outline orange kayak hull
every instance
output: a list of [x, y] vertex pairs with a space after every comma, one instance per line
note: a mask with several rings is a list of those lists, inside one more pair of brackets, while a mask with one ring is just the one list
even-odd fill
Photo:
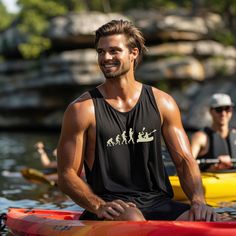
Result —
[[13, 235], [42, 236], [77, 236], [75, 235], [84, 236], [147, 236], [156, 236], [154, 235], [163, 236], [185, 236], [189, 235], [194, 236], [236, 236], [236, 222], [200, 222], [156, 221], [143, 221], [139, 222], [125, 221], [80, 221], [79, 219], [81, 212], [58, 210], [23, 209], [14, 208], [10, 208], [7, 214], [6, 224], [9, 230]]

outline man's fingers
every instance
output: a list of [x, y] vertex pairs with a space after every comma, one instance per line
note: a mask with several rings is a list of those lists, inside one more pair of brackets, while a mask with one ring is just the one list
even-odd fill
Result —
[[106, 211], [111, 215], [116, 217], [120, 215], [120, 214], [117, 210], [112, 208], [113, 207], [108, 207]]
[[[198, 220], [202, 221], [206, 220], [206, 221], [210, 221], [211, 217], [212, 210], [207, 208], [208, 207], [202, 206], [204, 207], [201, 207], [200, 219]], [[207, 218], [209, 213], [210, 213], [209, 220], [207, 220]]]
[[205, 221], [209, 222], [210, 221], [216, 221], [216, 213], [213, 211], [215, 210], [213, 210], [209, 208], [208, 208], [206, 212]]
[[215, 212], [213, 208], [204, 204], [193, 204], [190, 210], [189, 219], [190, 221], [194, 220], [195, 221], [218, 221], [219, 219], [219, 215]]
[[123, 208], [124, 210], [129, 207], [136, 207], [136, 205], [132, 202], [125, 202], [121, 200], [114, 200], [116, 201], [112, 201]]
[[202, 217], [201, 218], [201, 214], [202, 208], [200, 204], [195, 204], [192, 206], [190, 211], [192, 211], [193, 215], [195, 221], [200, 221]]
[[99, 218], [103, 218], [107, 219], [112, 220], [116, 217], [118, 217], [121, 213], [115, 209], [113, 208], [114, 206], [112, 208], [112, 204], [108, 203], [109, 204], [103, 205], [98, 214], [98, 215]]
[[129, 203], [123, 201], [119, 199], [117, 200], [112, 201], [118, 204], [124, 208], [125, 208], [129, 207]]
[[135, 206], [137, 205], [132, 202], [128, 202], [127, 204], [131, 207], [137, 207]]
[[122, 204], [118, 202], [114, 201], [112, 203], [111, 201], [109, 205], [114, 209], [120, 213], [124, 213], [125, 209], [129, 207], [128, 204]]
[[133, 207], [133, 204], [127, 203], [123, 202], [125, 201], [119, 200], [115, 200], [111, 202], [109, 202], [103, 207], [107, 210], [106, 211], [113, 215], [118, 216], [123, 213], [125, 212], [126, 208], [128, 208], [132, 205]]
[[100, 209], [99, 210], [98, 214], [97, 214], [99, 218], [104, 218], [109, 220], [113, 220], [118, 217], [125, 212], [127, 208], [132, 207], [136, 207], [136, 205], [135, 204], [131, 202], [127, 202], [127, 203], [121, 200], [113, 200], [115, 201], [107, 202], [105, 203], [107, 204], [102, 205]]
[[100, 218], [104, 218], [109, 220], [113, 220], [115, 218], [107, 212], [104, 212], [101, 216]]
[[194, 214], [190, 209], [189, 214], [189, 221], [194, 221]]

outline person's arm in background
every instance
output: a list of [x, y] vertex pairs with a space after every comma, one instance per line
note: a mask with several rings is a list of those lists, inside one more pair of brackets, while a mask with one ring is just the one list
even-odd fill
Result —
[[191, 148], [193, 156], [195, 159], [200, 156], [204, 155], [206, 153], [207, 143], [207, 136], [204, 132], [200, 131], [199, 131], [195, 133], [194, 133], [191, 138]]
[[39, 153], [40, 157], [40, 160], [43, 166], [47, 168], [56, 168], [57, 166], [57, 165], [56, 161], [51, 161], [48, 156], [48, 155], [45, 150], [44, 147], [44, 146], [43, 142], [37, 142], [35, 145], [36, 148], [38, 153]]
[[160, 112], [162, 120], [162, 134], [169, 152], [176, 167], [177, 173], [178, 174], [181, 186], [189, 199], [191, 203], [191, 206], [189, 218], [191, 220], [203, 220], [210, 221], [211, 219], [216, 220], [218, 216], [211, 207], [207, 206], [205, 200], [200, 171], [197, 163], [195, 159], [192, 154], [189, 141], [187, 136], [183, 128], [180, 113], [177, 105], [173, 99], [167, 94], [159, 90], [155, 90], [156, 101], [158, 105]]
[[[194, 133], [191, 139], [191, 147], [192, 153], [194, 158], [200, 157], [206, 154], [209, 145], [207, 136], [204, 132], [200, 131]], [[229, 169], [233, 167], [233, 164], [229, 155], [221, 155], [216, 158], [219, 160], [219, 163], [214, 163], [209, 167], [208, 171], [212, 171], [224, 169]], [[213, 158], [209, 156], [209, 158], [210, 158], [212, 159]]]

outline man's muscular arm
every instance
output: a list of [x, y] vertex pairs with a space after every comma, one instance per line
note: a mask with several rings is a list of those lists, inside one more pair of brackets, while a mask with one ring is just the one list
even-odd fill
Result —
[[59, 142], [57, 149], [58, 153], [58, 183], [61, 189], [75, 201], [79, 205], [84, 208], [92, 212], [96, 212], [96, 211], [104, 201], [93, 193], [89, 187], [79, 176], [83, 166], [87, 133], [91, 120], [90, 116], [92, 112], [88, 109], [91, 105], [91, 101], [88, 100], [82, 101], [79, 100], [69, 105], [69, 106], [65, 112], [63, 121], [61, 134]]
[[202, 185], [201, 176], [198, 165], [196, 161], [193, 157], [191, 151], [189, 141], [185, 132], [182, 125], [180, 113], [176, 103], [169, 95], [156, 89], [154, 92], [158, 106], [160, 110], [162, 121], [162, 134], [169, 152], [176, 167], [177, 171], [180, 181], [182, 187], [185, 193], [188, 197], [191, 202], [190, 217], [189, 215], [190, 220], [206, 220], [208, 221], [212, 218], [217, 218], [216, 214], [211, 207], [206, 206], [205, 202], [203, 189]]

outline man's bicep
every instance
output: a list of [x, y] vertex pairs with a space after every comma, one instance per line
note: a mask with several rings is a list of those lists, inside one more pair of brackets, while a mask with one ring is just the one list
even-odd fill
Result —
[[163, 135], [166, 145], [170, 153], [171, 153], [172, 159], [178, 161], [180, 157], [181, 158], [187, 158], [193, 154], [191, 152], [189, 140], [185, 131], [182, 124], [180, 112], [174, 101], [171, 107], [170, 105], [170, 110], [163, 115], [163, 128], [162, 126]]
[[73, 108], [69, 108], [65, 113], [63, 121], [61, 134], [60, 139], [58, 145], [58, 167], [62, 172], [68, 170], [73, 169], [77, 172], [80, 168], [83, 157], [82, 156], [85, 141], [84, 138], [86, 130], [86, 125], [83, 119], [81, 122], [81, 117], [77, 116], [78, 112]]

